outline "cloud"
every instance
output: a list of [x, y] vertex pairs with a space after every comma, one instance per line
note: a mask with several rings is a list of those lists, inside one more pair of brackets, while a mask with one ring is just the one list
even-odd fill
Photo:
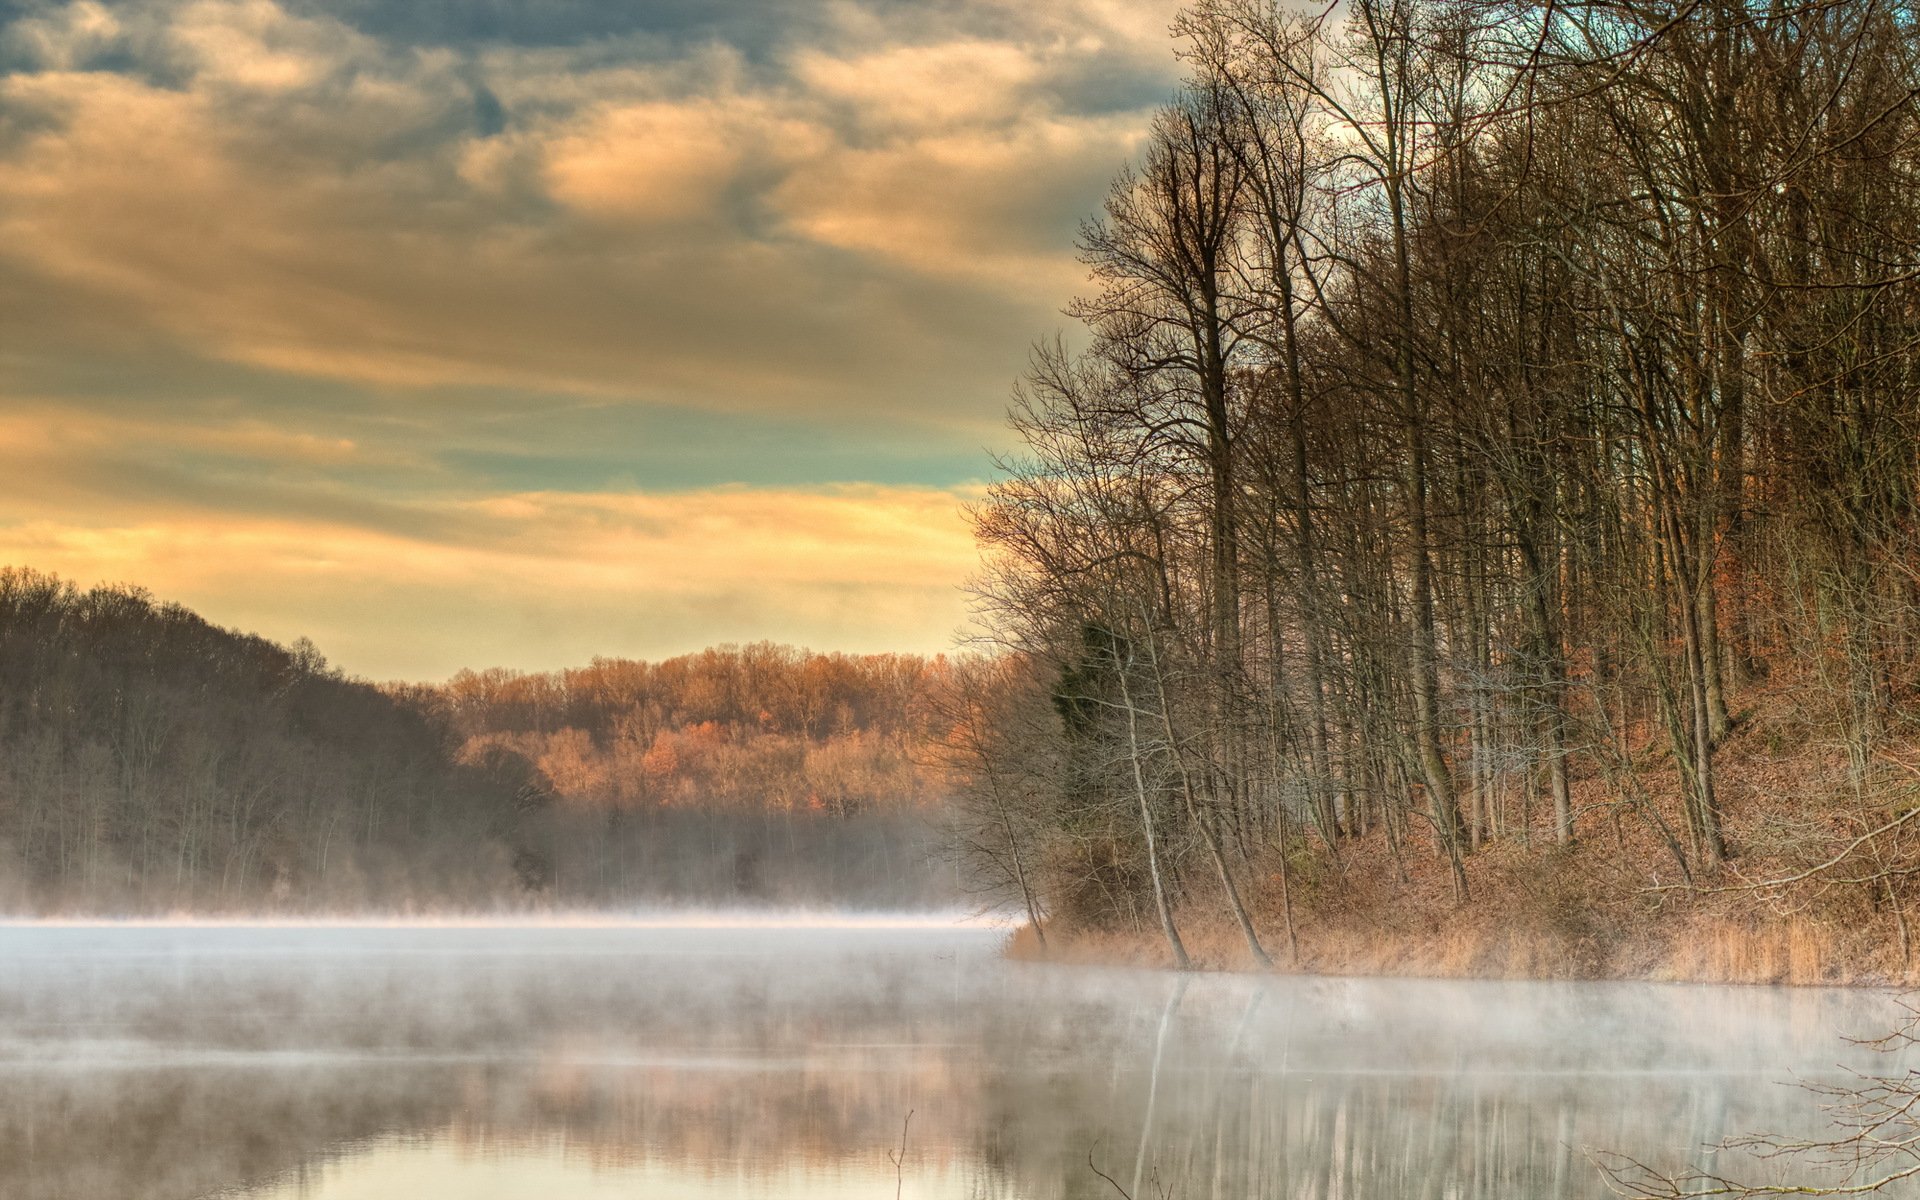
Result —
[[738, 0], [612, 6], [579, 0], [484, 6], [378, 0], [36, 0], [0, 10], [0, 557], [94, 578], [129, 578], [279, 637], [311, 632], [356, 670], [433, 675], [472, 660], [547, 666], [601, 652], [662, 653], [719, 638], [779, 636], [831, 646], [935, 645], [958, 620], [956, 586], [972, 563], [953, 505], [998, 433], [1006, 389], [1083, 280], [1071, 241], [1175, 74], [1164, 31], [1178, 0], [842, 0], [817, 6]]
[[[229, 129], [217, 103], [118, 75], [36, 75], [0, 83], [0, 102], [50, 125], [0, 164], [0, 254], [14, 258], [12, 285], [38, 293], [29, 321], [65, 334], [103, 308], [210, 357], [290, 374], [401, 388], [472, 386], [530, 389], [719, 408], [871, 410], [925, 398], [924, 415], [995, 410], [1033, 314], [1013, 300], [983, 298], [936, 278], [857, 267], [830, 244], [748, 234], [714, 216], [689, 232], [743, 163], [766, 164], [777, 147], [803, 144], [804, 126], [747, 103], [653, 102], [581, 113], [537, 143], [544, 199], [592, 221], [510, 209], [511, 193], [471, 187], [472, 144], [452, 143], [392, 162], [356, 160], [329, 170], [272, 148], [264, 131]], [[420, 95], [367, 90], [339, 102], [398, 133], [441, 117]], [[981, 323], [993, 328], [993, 353], [982, 355]]]
[[839, 147], [811, 170], [788, 177], [774, 198], [793, 227], [816, 242], [862, 252], [926, 274], [981, 282], [997, 288], [1042, 287], [1056, 295], [1069, 296], [1087, 276], [1073, 249], [1072, 230], [1085, 211], [1077, 199], [1112, 176], [1138, 142], [1141, 128], [1131, 117], [1104, 119], [1036, 120], [1008, 133], [951, 132], [873, 148]]
[[[141, 456], [151, 458], [157, 448], [216, 453], [263, 465], [328, 465], [368, 461], [369, 453], [352, 439], [287, 429], [247, 417], [213, 426], [155, 418], [88, 419], [56, 404], [14, 398], [0, 418], [0, 461], [17, 472], [31, 470], [35, 464], [72, 468], [84, 460], [137, 447]], [[410, 467], [418, 467], [417, 459], [400, 459]]]
[[121, 32], [121, 24], [105, 6], [92, 0], [83, 0], [41, 15], [23, 16], [4, 30], [6, 42], [31, 61], [56, 70], [67, 70], [111, 45]]
[[525, 494], [471, 499], [444, 506], [419, 524], [460, 529], [457, 540], [382, 533], [360, 524], [254, 516], [212, 521], [157, 513], [132, 523], [77, 521], [72, 511], [0, 524], [0, 562], [29, 563], [85, 583], [128, 579], [195, 608], [217, 621], [284, 640], [307, 634], [346, 669], [381, 678], [439, 678], [476, 663], [543, 668], [604, 654], [661, 657], [718, 641], [771, 638], [855, 651], [944, 649], [965, 617], [956, 584], [975, 559], [960, 507], [971, 491], [852, 486], [812, 489], [711, 489], [685, 493]]
[[1006, 41], [967, 39], [927, 45], [889, 46], [845, 57], [810, 48], [795, 55], [794, 72], [799, 82], [815, 94], [848, 104], [862, 127], [901, 131], [1006, 125], [1037, 107], [1036, 85], [1043, 81], [1046, 65], [1040, 52]]
[[[841, 20], [847, 45], [791, 45], [758, 65], [723, 45], [690, 46], [667, 58], [622, 57], [615, 46], [400, 48], [324, 15], [297, 15], [267, 0], [198, 0], [110, 9], [82, 4], [23, 22], [10, 33], [42, 68], [4, 76], [0, 102], [20, 132], [0, 149], [0, 249], [10, 286], [35, 295], [38, 325], [76, 325], [101, 308], [203, 356], [295, 375], [398, 388], [499, 386], [736, 409], [917, 407], [931, 419], [995, 414], [1029, 337], [1044, 332], [1077, 283], [1068, 214], [1088, 211], [1147, 118], [1141, 105], [1076, 110], [1076, 81], [1099, 48], [1065, 40], [1050, 24], [1021, 35], [990, 5], [979, 16], [996, 34], [886, 45], [887, 18]], [[139, 69], [84, 69], [107, 46]]]
[[606, 106], [541, 146], [547, 194], [583, 214], [652, 226], [721, 219], [726, 215], [725, 195], [747, 171], [779, 172], [822, 152], [832, 135], [807, 120], [785, 114], [762, 98], [737, 96], [686, 102], [656, 101]]
[[200, 87], [228, 87], [266, 92], [290, 92], [311, 88], [365, 55], [370, 47], [335, 22], [304, 19], [289, 14], [270, 0], [193, 0], [177, 10], [168, 30], [170, 46]]

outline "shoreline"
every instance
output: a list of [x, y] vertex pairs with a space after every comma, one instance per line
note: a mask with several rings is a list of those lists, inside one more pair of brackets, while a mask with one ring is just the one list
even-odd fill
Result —
[[[1381, 827], [1329, 840], [1309, 831], [1280, 846], [1252, 842], [1232, 862], [1250, 918], [1275, 971], [1323, 976], [1639, 982], [1900, 989], [1920, 986], [1920, 874], [1894, 845], [1888, 866], [1828, 872], [1872, 818], [1827, 803], [1845, 781], [1845, 763], [1817, 743], [1787, 740], [1798, 714], [1788, 682], [1778, 681], [1746, 698], [1741, 721], [1716, 754], [1729, 852], [1727, 862], [1680, 876], [1646, 809], [1680, 820], [1680, 783], [1667, 763], [1647, 764], [1644, 794], [1633, 804], [1602, 776], [1577, 771], [1570, 782], [1579, 831], [1572, 845], [1557, 845], [1545, 824], [1523, 825], [1464, 854], [1466, 895], [1460, 893], [1443, 848], [1429, 831], [1403, 830], [1397, 842]], [[1050, 960], [1172, 969], [1168, 945], [1143, 901], [1132, 918], [1057, 911], [1046, 929]], [[1173, 916], [1196, 970], [1260, 970], [1212, 880], [1197, 872], [1182, 879]], [[1008, 943], [1009, 957], [1036, 958], [1032, 934], [1023, 924]]]
[[[1512, 970], [1505, 961], [1450, 964], [1399, 943], [1383, 943], [1372, 958], [1334, 958], [1304, 951], [1296, 963], [1283, 950], [1274, 953], [1271, 969], [1258, 966], [1244, 947], [1215, 948], [1217, 941], [1239, 937], [1235, 928], [1211, 929], [1197, 925], [1193, 930], [1209, 944], [1205, 951], [1193, 946], [1198, 939], [1188, 939], [1188, 972], [1197, 975], [1289, 975], [1327, 979], [1447, 979], [1493, 983], [1670, 983], [1700, 987], [1780, 987], [1902, 993], [1920, 985], [1920, 972], [1897, 975], [1888, 972], [1826, 968], [1816, 974], [1767, 960], [1764, 939], [1752, 939], [1759, 952], [1742, 971], [1740, 964], [1693, 964], [1693, 970], [1671, 958], [1661, 958], [1643, 970], [1591, 970], [1563, 960], [1540, 970]], [[1158, 933], [1049, 933], [1044, 951], [1037, 944], [1030, 924], [1013, 930], [1001, 953], [1006, 959], [1045, 966], [1079, 966], [1178, 973]]]
[[[1457, 903], [1442, 862], [1411, 862], [1404, 877], [1352, 853], [1346, 871], [1307, 882], [1293, 870], [1290, 922], [1272, 857], [1256, 856], [1247, 867], [1250, 916], [1275, 972], [1305, 975], [1450, 979], [1657, 982], [1767, 986], [1905, 988], [1920, 985], [1920, 950], [1902, 937], [1903, 914], [1854, 889], [1771, 896], [1764, 906], [1745, 890], [1666, 891], [1647, 886], [1647, 878], [1610, 860], [1613, 848], [1603, 843], [1541, 853], [1520, 848], [1486, 850], [1472, 859], [1473, 899]], [[1144, 922], [1138, 929], [1089, 929], [1057, 916], [1047, 927], [1045, 953], [1024, 921], [1011, 932], [1004, 952], [1012, 959], [1173, 970], [1172, 957], [1160, 930]], [[1237, 925], [1204, 893], [1189, 896], [1175, 914], [1182, 942], [1195, 970], [1261, 971]]]
[[[1290, 962], [1284, 950], [1274, 955], [1272, 967], [1260, 967], [1243, 948], [1225, 954], [1196, 951], [1190, 941], [1188, 974], [1343, 979], [1409, 979], [1442, 981], [1657, 984], [1714, 987], [1870, 990], [1907, 993], [1920, 985], [1920, 972], [1900, 977], [1877, 971], [1826, 973], [1810, 978], [1787, 970], [1712, 973], [1674, 969], [1671, 962], [1660, 963], [1655, 969], [1630, 971], [1459, 969], [1420, 959], [1418, 952], [1409, 952], [1394, 965], [1349, 960], [1325, 961], [1302, 956], [1302, 961]], [[1023, 924], [1012, 931], [1001, 953], [1007, 960], [1032, 964], [1181, 973], [1171, 962], [1165, 945], [1156, 933], [1049, 933], [1046, 950], [1039, 949], [1029, 925]], [[1195, 931], [1237, 938], [1236, 929]]]

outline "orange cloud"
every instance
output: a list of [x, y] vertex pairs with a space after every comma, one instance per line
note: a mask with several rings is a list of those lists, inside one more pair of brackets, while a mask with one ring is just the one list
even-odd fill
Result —
[[959, 130], [871, 147], [843, 146], [785, 181], [772, 198], [791, 226], [812, 240], [885, 258], [926, 273], [981, 281], [1006, 290], [1044, 283], [1051, 293], [1069, 297], [1085, 282], [1086, 272], [1064, 230], [1045, 241], [1019, 233], [1022, 224], [1057, 208], [1059, 195], [1075, 193], [1078, 180], [1113, 171], [1126, 160], [1141, 138], [1142, 123], [1131, 115], [1119, 118], [1034, 120], [1009, 131]]
[[[326, 16], [296, 16], [269, 0], [193, 0], [120, 14], [82, 3], [14, 30], [43, 68], [0, 76], [0, 106], [17, 115], [20, 135], [0, 151], [0, 259], [20, 282], [35, 326], [84, 341], [104, 329], [158, 333], [194, 354], [283, 373], [392, 388], [511, 387], [737, 409], [834, 407], [843, 413], [916, 400], [927, 419], [992, 418], [1025, 353], [1021, 330], [1043, 330], [1079, 284], [1065, 211], [1086, 212], [1146, 121], [1146, 112], [1070, 112], [1054, 84], [1124, 42], [1112, 13], [1000, 14], [1001, 33], [899, 43], [840, 8], [847, 29], [756, 67], [722, 46], [654, 62], [548, 47], [493, 46], [475, 58], [388, 46]], [[117, 38], [175, 78], [79, 68], [86, 53]], [[503, 129], [474, 127], [478, 85], [513, 115]]]
[[884, 47], [845, 57], [809, 49], [796, 57], [795, 76], [813, 93], [852, 104], [863, 124], [899, 130], [933, 129], [1001, 123], [1041, 107], [1031, 89], [1045, 78], [1045, 62], [1033, 49], [1007, 42], [972, 39], [927, 45]]
[[83, 582], [129, 580], [196, 608], [213, 620], [285, 640], [309, 634], [342, 666], [375, 677], [437, 678], [469, 665], [550, 666], [603, 654], [663, 656], [715, 641], [772, 638], [847, 650], [944, 649], [966, 617], [959, 586], [977, 561], [961, 507], [972, 491], [863, 485], [810, 489], [721, 488], [679, 493], [528, 493], [440, 503], [457, 538], [407, 536], [333, 521], [182, 513], [116, 521], [109, 514], [39, 513], [0, 528], [0, 562], [31, 564]]
[[823, 148], [830, 135], [806, 121], [781, 114], [761, 99], [725, 97], [686, 101], [654, 101], [605, 107], [544, 146], [544, 171], [550, 193], [565, 205], [594, 216], [650, 223], [675, 222], [712, 217], [724, 191], [747, 169], [773, 170]]
[[350, 438], [289, 429], [255, 418], [242, 417], [222, 424], [193, 424], [155, 417], [123, 416], [84, 416], [48, 401], [6, 396], [9, 410], [0, 413], [0, 464], [9, 465], [15, 473], [32, 470], [35, 461], [54, 466], [54, 460], [137, 447], [149, 454], [158, 448], [216, 453], [266, 464], [293, 463], [327, 465], [357, 462], [420, 465], [418, 460], [398, 455], [390, 447], [373, 451]]
[[[956, 586], [975, 565], [955, 489], [876, 486], [535, 491], [623, 477], [607, 429], [660, 430], [671, 446], [632, 468], [692, 480], [796, 477], [788, 428], [810, 446], [853, 435], [887, 478], [955, 479], [961, 457], [995, 436], [1007, 386], [1082, 280], [1070, 237], [1146, 124], [1145, 108], [1175, 71], [1164, 30], [1178, 0], [975, 0], [963, 6], [770, 6], [750, 38], [691, 10], [593, 32], [618, 6], [600, 6], [581, 38], [477, 36], [459, 6], [419, 6], [419, 40], [355, 21], [365, 7], [194, 0], [115, 5], [54, 0], [0, 21], [10, 71], [0, 74], [0, 326], [0, 560], [149, 586], [223, 621], [281, 638], [310, 634], [352, 670], [424, 678], [485, 662], [543, 668], [601, 653], [665, 654], [718, 640], [772, 637], [843, 649], [941, 648], [965, 614]], [[764, 431], [754, 463], [727, 439], [743, 426]], [[836, 449], [829, 478], [867, 463]]]

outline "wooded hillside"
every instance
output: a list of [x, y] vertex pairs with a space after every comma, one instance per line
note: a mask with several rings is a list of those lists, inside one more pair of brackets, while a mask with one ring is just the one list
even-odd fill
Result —
[[341, 675], [307, 642], [290, 648], [215, 627], [191, 612], [126, 586], [80, 590], [47, 574], [0, 569], [0, 906], [26, 912], [467, 910], [673, 903], [775, 903], [896, 906], [951, 902], [960, 892], [938, 846], [924, 695], [943, 665], [907, 656], [818, 655], [771, 645], [716, 649], [656, 664], [614, 660], [555, 674], [463, 673], [445, 686], [376, 686]]
[[941, 663], [909, 655], [816, 654], [770, 643], [715, 648], [657, 663], [603, 658], [586, 667], [550, 673], [461, 672], [438, 691], [470, 754], [485, 746], [508, 746], [539, 764], [568, 804], [597, 807], [663, 806], [823, 812], [841, 816], [912, 808], [928, 800], [928, 789], [915, 768], [913, 749], [929, 735], [925, 693], [941, 672]]
[[[1299, 933], [1289, 883], [1312, 878], [1317, 914], [1339, 912], [1343, 881], [1441, 865], [1438, 929], [1468, 922], [1497, 863], [1581, 853], [1630, 866], [1617, 887], [1658, 907], [1671, 887], [1740, 887], [1813, 869], [1800, 892], [1746, 891], [1748, 912], [1829, 902], [1860, 910], [1904, 961], [1915, 870], [1913, 737], [1920, 628], [1920, 28], [1906, 5], [1364, 0], [1314, 13], [1262, 0], [1202, 0], [1174, 30], [1190, 77], [1080, 240], [1093, 285], [1075, 307], [1087, 349], [1041, 343], [1012, 410], [1020, 441], [977, 519], [991, 565], [979, 588], [993, 632], [1022, 665], [977, 715], [967, 845], [990, 879], [1071, 928], [1150, 929], [1181, 962], [1183, 912], [1230, 929], [1258, 961]], [[1729, 747], [1763, 710], [1802, 763], [1784, 807], [1727, 771]]]
[[452, 732], [422, 707], [331, 669], [309, 643], [287, 648], [215, 627], [187, 610], [126, 587], [76, 588], [49, 575], [0, 568], [0, 904], [13, 911], [127, 911], [445, 907], [517, 902], [545, 873], [529, 840], [528, 818], [546, 801], [545, 784], [524, 760], [501, 752], [456, 758]]
[[535, 764], [552, 786], [556, 802], [546, 816], [558, 892], [575, 902], [605, 904], [633, 898], [897, 906], [953, 901], [961, 892], [940, 848], [938, 809], [945, 791], [927, 756], [937, 719], [927, 700], [945, 675], [945, 662], [906, 655], [817, 654], [771, 643], [715, 648], [655, 663], [603, 658], [586, 667], [550, 673], [462, 672], [433, 694], [435, 703], [462, 739], [466, 757], [509, 751]]

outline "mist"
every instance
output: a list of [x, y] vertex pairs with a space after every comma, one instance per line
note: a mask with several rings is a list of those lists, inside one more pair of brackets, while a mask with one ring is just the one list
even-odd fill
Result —
[[[717, 1197], [958, 1200], [1472, 1200], [1899, 1192], [1920, 1173], [1920, 1014], [1880, 987], [1920, 981], [1920, 15], [1912, 4], [1451, 3], [1434, 0], [738, 4], [316, 4], [311, 0], [44, 0], [0, 7], [0, 538], [0, 573], [0, 914], [0, 1114], [0, 1200]], [[344, 661], [435, 678], [362, 679]], [[948, 655], [928, 632], [966, 612]]]
[[1589, 1147], [1680, 1166], [1704, 1144], [1750, 1128], [1818, 1132], [1822, 1117], [1794, 1082], [1836, 1077], [1838, 1067], [1897, 1067], [1835, 1034], [1882, 1030], [1897, 1014], [1891, 998], [1862, 991], [1179, 975], [1011, 962], [1001, 954], [1006, 928], [909, 914], [853, 920], [712, 910], [566, 921], [14, 923], [0, 928], [0, 1075], [0, 1194], [40, 1198], [370, 1195], [404, 1177], [486, 1185], [485, 1196], [736, 1195], [1075, 1197], [1113, 1194], [1092, 1168], [1178, 1196], [1606, 1196]]
[[944, 851], [942, 782], [923, 752], [936, 727], [923, 702], [938, 664], [912, 655], [816, 654], [767, 643], [715, 649], [658, 663], [605, 659], [579, 670], [540, 674], [464, 672], [443, 686], [374, 684], [344, 675], [309, 641], [283, 646], [226, 629], [131, 586], [81, 588], [39, 571], [0, 567], [0, 912], [52, 915], [528, 912], [649, 904], [931, 909], [951, 906], [967, 891]]

